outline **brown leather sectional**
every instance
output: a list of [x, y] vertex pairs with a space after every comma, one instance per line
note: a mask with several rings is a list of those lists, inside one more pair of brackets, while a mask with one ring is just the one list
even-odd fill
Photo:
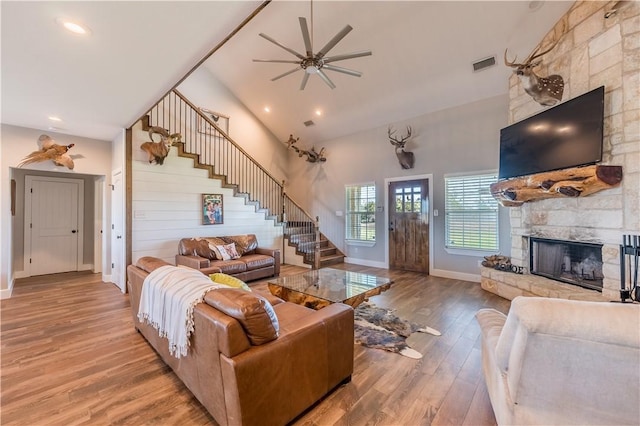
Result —
[[[254, 234], [216, 237], [184, 238], [180, 240], [176, 260], [176, 265], [181, 265], [197, 269], [208, 275], [219, 272], [234, 276], [243, 281], [249, 281], [272, 276], [278, 276], [280, 272], [280, 250], [263, 248], [258, 247], [258, 241]], [[217, 259], [216, 245], [231, 244], [232, 242], [241, 258], [225, 260]]]
[[[168, 263], [156, 258], [146, 257], [127, 267], [128, 285], [134, 323], [137, 329], [220, 425], [283, 425], [290, 422], [340, 384], [349, 382], [353, 371], [354, 335], [353, 308], [343, 304], [334, 304], [318, 311], [281, 300], [273, 295], [235, 289], [213, 290], [207, 293], [204, 303], [197, 304], [194, 310], [195, 330], [191, 337], [188, 355], [179, 359], [169, 354], [167, 338], [159, 338], [157, 331], [149, 325], [138, 321], [137, 314], [143, 282], [149, 272]], [[279, 329], [277, 337], [273, 333], [273, 321], [264, 315], [248, 318], [259, 304], [269, 304], [275, 313]]]

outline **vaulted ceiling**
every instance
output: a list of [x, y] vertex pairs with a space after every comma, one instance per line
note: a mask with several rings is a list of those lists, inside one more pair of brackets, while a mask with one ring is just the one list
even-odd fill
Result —
[[[337, 87], [332, 90], [313, 74], [304, 91], [299, 91], [302, 70], [272, 82], [272, 78], [296, 67], [292, 64], [256, 63], [251, 59], [296, 59], [293, 55], [257, 35], [262, 32], [298, 52], [305, 53], [298, 17], [310, 18], [310, 2], [273, 1], [203, 64], [242, 101], [277, 137], [286, 140], [290, 132], [312, 141], [322, 141], [507, 92], [510, 70], [501, 63], [505, 48], [523, 58], [569, 8], [573, 2], [481, 1], [410, 2], [390, 1], [314, 1], [313, 6], [313, 46], [322, 46], [349, 23], [354, 29], [330, 51], [332, 55], [371, 49], [373, 55], [334, 64], [363, 72], [362, 78], [326, 71]], [[46, 130], [55, 126], [57, 132], [108, 140], [113, 139], [120, 129], [130, 125], [262, 3], [258, 1], [163, 2], [0, 2], [1, 7], [2, 65], [2, 123]], [[71, 36], [55, 22], [60, 16], [78, 19], [91, 29], [90, 37]], [[472, 62], [495, 55], [498, 65], [473, 73]], [[316, 124], [307, 128], [302, 122], [312, 119]], [[63, 122], [51, 122], [49, 116], [59, 116]]]

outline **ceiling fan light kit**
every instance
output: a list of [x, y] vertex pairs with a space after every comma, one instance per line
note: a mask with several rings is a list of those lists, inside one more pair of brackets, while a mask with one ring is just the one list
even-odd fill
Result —
[[329, 64], [338, 61], [366, 56], [370, 56], [372, 52], [368, 50], [338, 55], [327, 57], [326, 54], [346, 36], [353, 28], [349, 25], [346, 26], [339, 32], [316, 53], [313, 50], [313, 5], [311, 2], [311, 25], [312, 31], [310, 32], [305, 17], [299, 17], [299, 21], [305, 48], [307, 54], [304, 55], [278, 42], [274, 39], [263, 33], [259, 33], [260, 36], [295, 56], [298, 60], [289, 60], [271, 59], [267, 60], [259, 59], [254, 59], [253, 62], [286, 63], [297, 64], [298, 66], [291, 70], [272, 78], [271, 81], [275, 81], [281, 78], [300, 70], [304, 70], [304, 75], [299, 89], [304, 91], [310, 75], [317, 75], [333, 90], [336, 86], [327, 75], [324, 70], [329, 70], [338, 72], [357, 77], [363, 76], [361, 72]]

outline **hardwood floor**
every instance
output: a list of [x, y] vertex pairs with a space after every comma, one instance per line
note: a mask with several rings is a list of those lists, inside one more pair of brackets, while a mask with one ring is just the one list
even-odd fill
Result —
[[[130, 424], [195, 425], [216, 424], [213, 419], [134, 329], [127, 295], [123, 295], [115, 286], [101, 282], [99, 275], [87, 273], [68, 273], [17, 280], [12, 298], [1, 301], [0, 424], [5, 425]], [[481, 372], [479, 328], [473, 315], [481, 307], [493, 307], [504, 312], [508, 311], [509, 301], [483, 291], [477, 283], [343, 264], [340, 268], [388, 276], [396, 281], [390, 290], [371, 299], [376, 305], [395, 308], [399, 316], [438, 329], [443, 336], [415, 333], [408, 340], [410, 345], [425, 356], [419, 361], [379, 350], [355, 346], [355, 367], [352, 382], [338, 389], [297, 420], [295, 425], [441, 425], [445, 424], [494, 425], [495, 421]], [[297, 273], [302, 268], [284, 265], [282, 275]], [[251, 283], [252, 287], [266, 289], [266, 280]]]

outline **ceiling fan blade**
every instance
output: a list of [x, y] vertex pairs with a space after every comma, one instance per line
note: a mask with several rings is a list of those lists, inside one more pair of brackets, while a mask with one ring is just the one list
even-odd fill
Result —
[[335, 89], [336, 87], [335, 85], [321, 69], [319, 69], [317, 73], [322, 79], [331, 89]]
[[308, 81], [309, 77], [310, 74], [309, 74], [305, 72], [300, 86], [300, 90], [304, 90]]
[[281, 78], [293, 73], [302, 69], [303, 68], [298, 67], [294, 69], [286, 72], [271, 79], [271, 81], [275, 81]]
[[256, 59], [251, 60], [254, 62], [274, 63], [286, 63], [299, 64], [300, 62], [301, 61], [291, 60], [275, 60]]
[[331, 65], [327, 65], [325, 64], [322, 69], [326, 69], [346, 74], [357, 77], [361, 77], [362, 73], [360, 72], [341, 67], [339, 67]]
[[358, 51], [360, 52], [355, 52], [347, 54], [337, 55], [325, 58], [324, 61], [325, 65], [327, 63], [354, 58], [368, 56], [372, 55], [372, 51]]
[[259, 35], [269, 41], [281, 48], [296, 56], [297, 57], [302, 60], [306, 58], [305, 57], [292, 49], [289, 48], [283, 45], [267, 35], [263, 33], [260, 33]]
[[323, 48], [318, 51], [317, 58], [322, 58], [327, 53], [338, 43], [353, 29], [350, 25], [348, 25], [334, 36]]
[[299, 17], [299, 20], [303, 38], [307, 56], [312, 57], [313, 55], [311, 42], [310, 35], [306, 20], [304, 17]]

